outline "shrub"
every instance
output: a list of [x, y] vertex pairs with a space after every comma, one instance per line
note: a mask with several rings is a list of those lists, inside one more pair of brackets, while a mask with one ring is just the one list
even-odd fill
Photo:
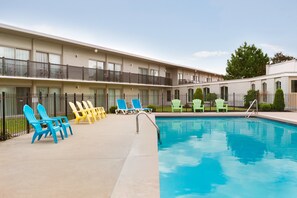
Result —
[[266, 103], [260, 103], [259, 106], [259, 110], [262, 111], [271, 111], [272, 109], [272, 104]]
[[214, 93], [208, 93], [206, 96], [206, 101], [210, 101], [211, 102], [209, 103], [214, 105], [214, 101], [217, 99], [217, 95]]
[[152, 110], [152, 112], [156, 112], [156, 109], [157, 107], [153, 105], [148, 105], [147, 108], [151, 108]]
[[109, 113], [115, 113], [115, 111], [117, 108], [117, 106], [111, 106], [109, 109]]
[[278, 111], [284, 111], [285, 105], [284, 98], [284, 94], [282, 90], [283, 89], [277, 89], [275, 93], [273, 105], [275, 110]]
[[259, 93], [259, 91], [252, 90], [248, 90], [247, 93], [248, 94], [244, 96], [244, 105], [247, 109], [250, 105], [250, 101], [251, 102], [256, 99], [257, 99], [257, 97]]
[[190, 104], [188, 103], [187, 103], [182, 107], [185, 108], [191, 108]]
[[200, 99], [202, 102], [203, 104], [203, 93], [201, 88], [197, 88], [193, 96], [193, 99]]

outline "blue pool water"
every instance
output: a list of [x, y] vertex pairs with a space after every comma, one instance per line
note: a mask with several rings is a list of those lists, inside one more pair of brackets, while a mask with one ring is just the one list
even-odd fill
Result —
[[161, 198], [186, 197], [190, 198], [197, 197], [211, 197], [215, 198], [232, 197], [240, 197], [263, 198], [267, 197], [276, 198], [287, 197], [285, 198], [297, 197], [297, 126], [264, 119], [252, 118], [251, 119], [230, 117], [221, 118], [215, 117], [197, 118], [199, 117], [173, 118], [168, 118], [156, 117], [156, 123], [160, 127], [162, 143], [159, 147], [159, 165]]

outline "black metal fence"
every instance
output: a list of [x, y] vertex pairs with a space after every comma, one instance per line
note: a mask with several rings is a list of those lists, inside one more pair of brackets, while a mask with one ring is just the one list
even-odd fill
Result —
[[64, 79], [84, 80], [93, 81], [119, 82], [130, 83], [146, 84], [163, 85], [172, 85], [172, 79], [164, 77], [148, 75], [144, 75], [140, 74], [127, 72], [106, 70], [95, 68], [84, 67], [67, 65], [47, 63], [42, 62], [28, 61], [14, 59], [10, 59], [2, 57], [0, 60], [0, 75], [5, 76], [31, 77], [41, 78]]
[[[36, 111], [37, 104], [40, 103], [44, 105], [49, 115], [54, 116], [65, 115], [70, 119], [75, 118], [68, 103], [72, 102], [76, 103], [76, 101], [89, 100], [96, 106], [102, 106], [108, 112], [111, 106], [116, 106], [116, 99], [121, 98], [125, 99], [128, 107], [131, 107], [131, 99], [136, 98], [140, 99], [144, 107], [151, 105], [156, 107], [157, 112], [171, 112], [171, 100], [176, 98], [172, 95], [167, 95], [165, 92], [157, 95], [148, 95], [144, 96], [139, 94], [131, 95], [124, 94], [118, 95], [110, 95], [106, 94], [102, 95], [94, 94], [61, 94], [41, 94], [35, 95], [27, 94], [23, 95], [9, 94], [2, 92], [0, 95], [0, 140], [4, 140], [30, 132], [30, 128], [23, 114], [23, 105], [28, 104]], [[244, 94], [237, 94], [233, 93], [228, 95], [224, 98], [229, 107], [229, 111], [246, 111], [244, 104]], [[297, 94], [290, 94], [285, 96], [286, 110], [297, 111]], [[184, 112], [192, 112], [192, 96], [186, 95], [180, 95], [179, 99], [184, 107]], [[258, 96], [259, 103], [273, 103], [274, 95], [262, 94]], [[204, 101], [205, 111], [216, 111], [213, 101]], [[37, 112], [35, 117], [39, 118]]]

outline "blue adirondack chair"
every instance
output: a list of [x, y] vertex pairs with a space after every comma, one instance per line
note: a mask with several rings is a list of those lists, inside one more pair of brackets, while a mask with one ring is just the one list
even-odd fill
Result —
[[133, 99], [131, 100], [133, 108], [137, 111], [148, 111], [150, 114], [152, 112], [152, 108], [143, 108], [139, 99], [135, 98], [137, 99]]
[[130, 108], [128, 108], [125, 100], [123, 99], [117, 99], [117, 110], [116, 108], [115, 112], [117, 115], [120, 111], [121, 112], [124, 114], [130, 113], [128, 112], [134, 113], [134, 109]]
[[[30, 143], [34, 143], [35, 140], [38, 136], [38, 140], [40, 140], [43, 135], [45, 135], [45, 137], [49, 134], [51, 134], [53, 138], [55, 143], [59, 143], [58, 142], [56, 134], [59, 131], [61, 135], [61, 138], [64, 139], [62, 131], [62, 129], [59, 125], [57, 121], [49, 120], [37, 120], [34, 114], [34, 112], [32, 108], [28, 105], [24, 105], [23, 110], [23, 112], [26, 118], [30, 125], [32, 125], [35, 131], [32, 138], [32, 142]], [[42, 128], [42, 125], [46, 125], [46, 128]]]
[[60, 123], [59, 124], [62, 128], [64, 132], [65, 137], [67, 138], [68, 136], [67, 132], [67, 128], [69, 128], [70, 134], [73, 135], [72, 130], [72, 128], [69, 122], [68, 123], [68, 118], [65, 116], [53, 117], [49, 117], [44, 106], [42, 104], [38, 104], [37, 106], [37, 110], [40, 116], [43, 120], [52, 120], [50, 119], [56, 120]]

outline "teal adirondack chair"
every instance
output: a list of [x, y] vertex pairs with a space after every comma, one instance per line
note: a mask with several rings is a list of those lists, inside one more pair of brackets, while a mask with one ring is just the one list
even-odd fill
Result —
[[178, 99], [173, 99], [171, 102], [172, 113], [173, 112], [176, 110], [180, 110], [178, 111], [182, 112], [183, 108], [182, 104], [181, 106], [181, 101]]
[[[48, 134], [51, 134], [55, 143], [59, 143], [58, 142], [56, 134], [58, 132], [60, 132], [61, 138], [64, 139], [62, 131], [62, 128], [61, 128], [56, 120], [54, 122], [51, 118], [51, 120], [37, 120], [34, 114], [34, 112], [32, 108], [28, 105], [24, 105], [23, 110], [23, 112], [26, 118], [30, 125], [32, 125], [35, 131], [32, 138], [32, 143], [31, 141], [32, 145], [37, 137], [39, 141], [44, 134], [45, 138]], [[43, 126], [46, 126], [46, 128], [41, 127]]]
[[193, 102], [193, 107], [192, 105], [193, 109], [193, 112], [196, 112], [196, 110], [202, 110], [200, 111], [204, 112], [204, 105], [201, 105], [202, 101], [199, 99], [195, 99], [191, 102]]
[[65, 116], [53, 117], [49, 117], [44, 106], [42, 104], [38, 104], [37, 106], [37, 110], [40, 116], [43, 120], [49, 120], [54, 119], [52, 120], [57, 120], [60, 126], [63, 129], [65, 137], [67, 138], [68, 136], [67, 132], [67, 128], [69, 128], [70, 134], [73, 135], [72, 130], [72, 128], [69, 122], [68, 123], [68, 118]]
[[217, 113], [218, 112], [221, 110], [228, 112], [228, 105], [223, 103], [226, 102], [222, 99], [216, 99], [215, 101]]

